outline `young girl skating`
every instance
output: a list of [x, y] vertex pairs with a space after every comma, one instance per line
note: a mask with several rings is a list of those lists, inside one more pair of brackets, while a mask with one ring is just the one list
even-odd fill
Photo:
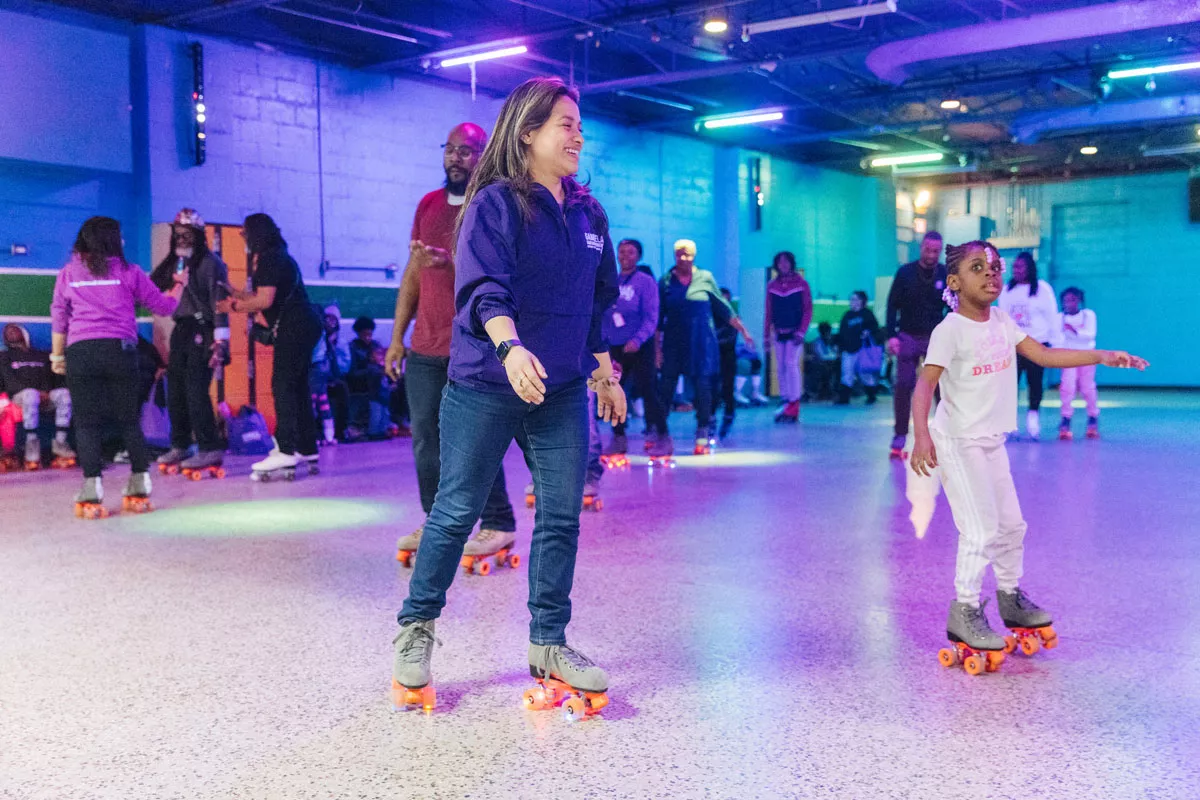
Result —
[[[960, 534], [955, 577], [956, 598], [950, 609], [946, 633], [956, 649], [938, 655], [948, 667], [965, 657], [964, 666], [972, 673], [998, 668], [1007, 641], [990, 627], [980, 600], [984, 575], [989, 563], [995, 572], [999, 613], [1005, 626], [1017, 632], [1024, 651], [1031, 654], [1039, 645], [1030, 634], [1036, 630], [1048, 647], [1055, 643], [1051, 615], [1036, 605], [1021, 589], [1026, 526], [1015, 491], [1005, 447], [1006, 434], [1017, 427], [1017, 355], [1043, 367], [1068, 368], [1092, 365], [1146, 369], [1146, 360], [1118, 351], [1051, 349], [1028, 337], [1005, 312], [992, 306], [1001, 292], [1003, 264], [994, 247], [978, 241], [947, 249], [947, 302], [954, 310], [935, 328], [913, 400], [915, 443], [911, 458], [912, 470], [925, 477], [940, 476]], [[927, 421], [935, 390], [940, 384], [941, 398], [933, 423]]]
[[[1060, 386], [1061, 416], [1059, 431], [1059, 440], [1072, 440], [1071, 422], [1073, 415], [1072, 404], [1078, 392], [1084, 397], [1087, 409], [1086, 437], [1090, 439], [1099, 439], [1098, 422], [1099, 412], [1095, 365], [1063, 369]], [[1059, 334], [1064, 348], [1075, 350], [1089, 350], [1095, 347], [1097, 336], [1097, 318], [1094, 311], [1084, 308], [1084, 291], [1074, 286], [1063, 291], [1061, 296], [1063, 312], [1059, 314]]]

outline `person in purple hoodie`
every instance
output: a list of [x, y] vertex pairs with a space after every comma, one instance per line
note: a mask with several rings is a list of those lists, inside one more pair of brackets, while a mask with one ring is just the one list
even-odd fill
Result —
[[71, 259], [58, 274], [51, 305], [52, 329], [51, 369], [65, 375], [72, 400], [78, 452], [85, 480], [76, 502], [76, 513], [81, 516], [102, 516], [102, 441], [106, 422], [111, 421], [121, 432], [133, 469], [123, 493], [126, 510], [147, 511], [151, 485], [148, 470], [150, 458], [140, 425], [141, 399], [138, 395], [136, 306], [142, 305], [156, 315], [169, 316], [175, 311], [189, 276], [186, 270], [174, 276], [175, 284], [167, 294], [162, 293], [141, 269], [125, 260], [120, 224], [108, 217], [93, 217], [84, 222], [77, 237]]
[[[568, 701], [579, 714], [599, 711], [608, 680], [605, 671], [567, 643], [565, 630], [571, 616], [571, 591], [578, 544], [589, 443], [588, 390], [596, 392], [599, 416], [606, 421], [624, 421], [627, 406], [602, 337], [602, 316], [617, 294], [616, 260], [604, 209], [575, 178], [584, 141], [577, 91], [555, 78], [533, 78], [518, 86], [503, 103], [494, 131], [468, 184], [456, 239], [455, 309], [448, 376], [440, 407], [441, 474], [436, 498], [426, 521], [394, 645], [393, 696], [397, 705], [435, 705], [430, 666], [436, 626], [473, 525], [479, 519], [507, 448], [515, 437], [532, 474], [538, 501], [529, 560], [530, 673], [545, 686], [567, 685], [580, 695]], [[495, 542], [497, 558], [514, 565], [512, 533]]]
[[[612, 359], [621, 365], [621, 384], [627, 393], [630, 380], [645, 389], [646, 450], [650, 450], [657, 432], [665, 423], [656, 389], [656, 335], [658, 325], [659, 297], [657, 283], [652, 275], [638, 268], [642, 254], [642, 244], [633, 238], [620, 241], [617, 250], [617, 258], [620, 265], [618, 296], [615, 303], [607, 310], [603, 323], [604, 338], [610, 349]], [[624, 421], [613, 424], [613, 438], [605, 450], [605, 455], [624, 455], [627, 451], [626, 427]]]

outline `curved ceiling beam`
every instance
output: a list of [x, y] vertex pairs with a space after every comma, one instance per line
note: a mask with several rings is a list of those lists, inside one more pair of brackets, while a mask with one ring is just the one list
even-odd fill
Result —
[[1117, 2], [1033, 15], [1029, 17], [955, 28], [881, 45], [870, 52], [866, 59], [866, 66], [880, 79], [898, 85], [911, 76], [910, 68], [920, 63], [942, 59], [968, 57], [1002, 50], [1080, 40], [1129, 32], [1200, 22], [1200, 3], [1195, 0], [1122, 0]]
[[1011, 126], [1012, 133], [1019, 142], [1026, 144], [1036, 143], [1045, 134], [1052, 131], [1064, 131], [1130, 125], [1147, 122], [1166, 122], [1191, 118], [1200, 118], [1200, 93], [1167, 97], [1152, 97], [1122, 102], [1108, 103], [1034, 113], [1016, 119]]

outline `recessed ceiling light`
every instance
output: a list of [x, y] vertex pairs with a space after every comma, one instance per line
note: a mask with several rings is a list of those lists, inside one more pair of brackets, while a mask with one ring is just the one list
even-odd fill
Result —
[[728, 23], [722, 14], [717, 13], [709, 15], [704, 23], [703, 27], [706, 32], [712, 34], [718, 34], [725, 33], [728, 29]]
[[957, 110], [962, 105], [960, 100], [954, 99], [948, 99], [941, 101], [940, 106], [943, 110]]
[[1080, 148], [1080, 153], [1087, 156], [1096, 155], [1098, 152], [1098, 147], [1093, 145], [1088, 145]]

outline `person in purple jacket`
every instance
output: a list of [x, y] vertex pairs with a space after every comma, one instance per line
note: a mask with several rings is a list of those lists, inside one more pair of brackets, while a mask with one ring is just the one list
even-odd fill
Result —
[[[621, 385], [627, 393], [630, 380], [645, 390], [646, 450], [650, 450], [659, 429], [665, 424], [656, 389], [656, 342], [659, 308], [658, 286], [653, 276], [638, 268], [642, 254], [642, 244], [633, 238], [620, 241], [617, 250], [617, 258], [620, 268], [617, 300], [606, 312], [603, 323], [604, 338], [610, 349], [612, 359], [621, 365]], [[624, 421], [613, 424], [613, 438], [605, 450], [605, 455], [624, 455], [627, 451], [626, 427]]]
[[84, 473], [84, 485], [76, 499], [76, 513], [85, 517], [102, 516], [102, 439], [106, 422], [110, 421], [121, 431], [133, 471], [123, 493], [127, 510], [147, 510], [151, 486], [148, 470], [150, 458], [140, 425], [141, 400], [137, 391], [137, 304], [162, 317], [174, 313], [189, 276], [186, 270], [174, 276], [175, 284], [167, 294], [162, 293], [141, 269], [125, 260], [120, 223], [108, 217], [92, 217], [82, 224], [70, 260], [58, 274], [51, 306], [52, 328], [51, 368], [58, 374], [65, 374], [73, 405], [79, 459]]
[[[603, 208], [575, 178], [584, 141], [577, 91], [555, 78], [534, 78], [517, 87], [503, 103], [494, 131], [469, 182], [456, 240], [455, 309], [448, 377], [440, 408], [441, 473], [437, 494], [423, 531], [394, 646], [393, 693], [398, 706], [412, 700], [432, 709], [434, 702], [430, 665], [438, 617], [461, 561], [465, 543], [482, 511], [506, 450], [515, 437], [532, 474], [538, 501], [529, 560], [530, 672], [541, 681], [558, 681], [597, 697], [607, 689], [607, 673], [566, 642], [589, 442], [588, 389], [596, 393], [600, 418], [623, 422], [627, 405], [601, 334], [603, 312], [616, 298], [616, 261]], [[498, 561], [513, 545], [512, 536], [496, 542]]]

